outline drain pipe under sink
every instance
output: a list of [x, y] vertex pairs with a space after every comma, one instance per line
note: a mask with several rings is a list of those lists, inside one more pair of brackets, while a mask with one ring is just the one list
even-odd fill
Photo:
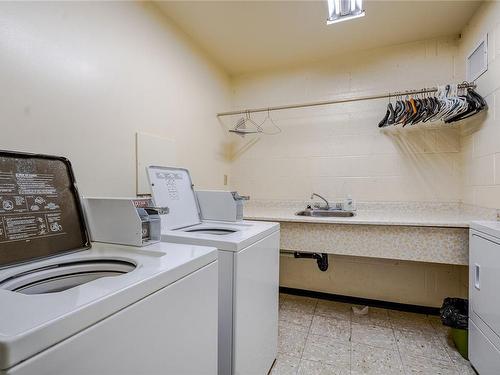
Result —
[[[318, 253], [300, 252], [296, 251], [294, 252], [293, 253], [293, 257], [296, 258], [302, 258], [315, 259], [317, 263], [319, 270], [323, 272], [327, 271], [329, 266], [328, 255], [327, 253]], [[288, 256], [292, 256], [292, 252], [283, 251], [279, 254]]]

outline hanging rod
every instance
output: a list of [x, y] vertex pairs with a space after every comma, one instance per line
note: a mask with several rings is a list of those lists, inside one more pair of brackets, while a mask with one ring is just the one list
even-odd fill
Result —
[[[303, 108], [335, 104], [350, 102], [361, 101], [393, 97], [404, 95], [413, 95], [425, 93], [437, 92], [439, 88], [435, 87], [430, 88], [426, 88], [418, 90], [411, 90], [396, 92], [371, 95], [338, 99], [325, 101], [320, 101], [297, 104], [283, 105], [279, 106], [255, 108], [249, 109], [239, 110], [217, 113], [217, 117], [229, 116], [233, 115], [254, 113], [292, 109]], [[458, 85], [459, 88], [475, 88], [476, 84], [466, 82]]]

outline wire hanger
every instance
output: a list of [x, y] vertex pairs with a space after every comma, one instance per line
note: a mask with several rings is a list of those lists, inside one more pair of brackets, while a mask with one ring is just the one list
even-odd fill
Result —
[[[228, 131], [234, 133], [243, 137], [248, 134], [252, 134], [263, 133], [263, 130], [259, 124], [258, 124], [252, 119], [249, 111], [246, 111], [245, 116], [239, 119], [236, 124], [234, 128]], [[250, 127], [246, 126], [250, 124]]]
[[[267, 114], [267, 115], [263, 122], [260, 124], [260, 128], [261, 128], [263, 134], [268, 135], [276, 135], [282, 132], [282, 130], [274, 121], [270, 115], [270, 110], [268, 107]], [[275, 131], [271, 132], [264, 131], [264, 127], [263, 127], [268, 120], [275, 129]]]

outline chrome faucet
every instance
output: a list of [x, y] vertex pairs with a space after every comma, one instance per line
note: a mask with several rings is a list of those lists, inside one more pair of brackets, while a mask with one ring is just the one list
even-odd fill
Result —
[[326, 205], [322, 207], [323, 206], [315, 206], [319, 209], [330, 210], [330, 205], [328, 201], [322, 196], [316, 193], [312, 193], [310, 199], [313, 199], [315, 196], [323, 200], [326, 204]]

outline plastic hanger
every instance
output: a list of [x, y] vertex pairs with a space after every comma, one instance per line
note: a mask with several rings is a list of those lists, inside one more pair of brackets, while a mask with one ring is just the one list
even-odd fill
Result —
[[433, 95], [429, 89], [424, 89], [418, 93], [409, 95], [399, 94], [395, 96], [396, 100], [394, 104], [391, 101], [391, 96], [389, 96], [389, 101], [384, 118], [377, 124], [380, 128], [388, 126], [402, 125], [403, 127], [420, 123], [439, 121], [446, 123], [458, 121], [474, 115], [487, 108], [487, 104], [484, 99], [472, 89], [467, 81], [460, 85], [455, 84], [453, 85], [439, 86]]

